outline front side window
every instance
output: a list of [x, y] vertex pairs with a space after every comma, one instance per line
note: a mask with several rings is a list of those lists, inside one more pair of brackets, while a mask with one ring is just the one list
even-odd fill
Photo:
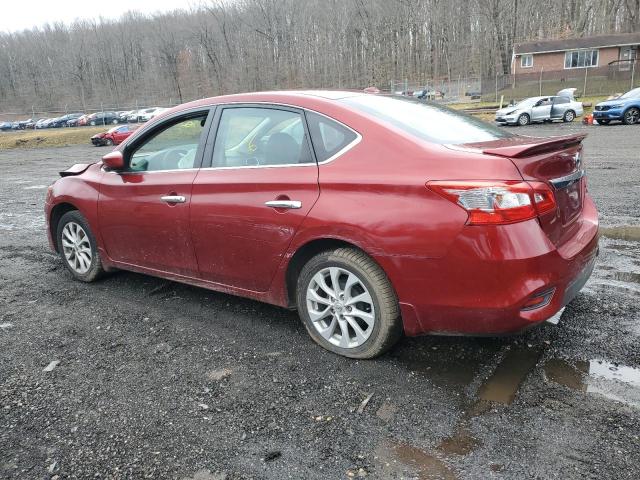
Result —
[[220, 119], [214, 149], [213, 167], [233, 167], [266, 166], [305, 164], [313, 162], [301, 113], [281, 109], [256, 107], [234, 107], [223, 109]]
[[197, 149], [203, 132], [207, 114], [203, 114], [180, 120], [159, 131], [134, 150], [130, 157], [129, 170], [137, 172], [172, 170], [187, 169], [194, 168]]
[[598, 64], [598, 50], [578, 50], [574, 51], [569, 51], [565, 52], [565, 69], [575, 68], [596, 67]]
[[528, 68], [533, 66], [533, 55], [523, 55], [521, 58], [521, 67], [524, 68]]
[[397, 96], [373, 95], [360, 95], [342, 99], [341, 102], [360, 112], [367, 114], [370, 118], [381, 121], [395, 128], [420, 139], [439, 144], [459, 144], [481, 142], [512, 137], [511, 133], [464, 113], [430, 102], [425, 102], [410, 98]]
[[311, 137], [315, 152], [319, 162], [324, 162], [341, 151], [358, 138], [355, 132], [333, 120], [313, 112], [308, 112], [307, 117]]

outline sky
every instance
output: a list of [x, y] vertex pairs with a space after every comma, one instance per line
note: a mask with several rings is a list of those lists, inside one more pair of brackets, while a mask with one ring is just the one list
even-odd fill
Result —
[[46, 23], [63, 22], [69, 24], [78, 19], [96, 19], [101, 16], [108, 19], [117, 18], [127, 11], [135, 10], [145, 13], [163, 12], [183, 8], [187, 8], [202, 2], [191, 0], [2, 0], [2, 11], [0, 15], [0, 31], [7, 32], [14, 32], [32, 28]]

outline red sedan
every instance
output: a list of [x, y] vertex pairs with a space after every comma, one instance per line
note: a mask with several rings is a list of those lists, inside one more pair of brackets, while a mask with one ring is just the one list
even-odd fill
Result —
[[136, 129], [127, 125], [114, 127], [106, 132], [97, 134], [91, 137], [92, 144], [96, 146], [108, 146], [119, 145], [126, 139], [133, 134]]
[[548, 320], [554, 322], [590, 276], [598, 249], [598, 214], [587, 189], [582, 154], [582, 135], [542, 138], [522, 137], [441, 106], [406, 98], [363, 93], [311, 91], [244, 94], [201, 100], [176, 107], [149, 122], [98, 163], [72, 166], [48, 191], [45, 208], [50, 243], [75, 278], [89, 282], [114, 269], [131, 270], [296, 309], [312, 338], [324, 348], [354, 358], [371, 358], [390, 348], [402, 333], [412, 335], [427, 333], [484, 335], [517, 332]]

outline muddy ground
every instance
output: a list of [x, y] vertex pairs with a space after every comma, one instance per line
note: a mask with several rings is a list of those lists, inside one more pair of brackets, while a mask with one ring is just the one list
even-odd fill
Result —
[[[429, 337], [402, 340], [388, 355], [374, 361], [353, 361], [330, 354], [312, 343], [294, 312], [154, 278], [123, 272], [91, 285], [75, 282], [47, 247], [42, 211], [45, 189], [61, 169], [76, 162], [97, 159], [106, 150], [85, 146], [40, 150], [0, 152], [0, 478], [48, 479], [55, 478], [334, 479], [366, 476], [370, 478], [635, 479], [640, 477], [640, 164], [640, 126], [586, 127], [576, 123], [569, 125], [533, 126], [517, 130], [521, 133], [547, 135], [586, 130], [590, 134], [585, 143], [590, 189], [599, 207], [603, 229], [600, 257], [593, 278], [566, 311], [559, 326], [545, 325], [519, 337], [481, 339]], [[52, 371], [42, 371], [56, 360]]]

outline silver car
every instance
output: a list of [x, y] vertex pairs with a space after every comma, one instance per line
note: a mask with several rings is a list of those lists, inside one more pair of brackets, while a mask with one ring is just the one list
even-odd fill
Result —
[[571, 122], [578, 116], [583, 115], [583, 108], [582, 103], [575, 100], [574, 95], [576, 88], [562, 89], [556, 96], [543, 96], [527, 98], [514, 105], [509, 106], [498, 110], [495, 116], [495, 121], [499, 124], [504, 125], [508, 124], [513, 125], [519, 125], [523, 126], [531, 123], [557, 120], [561, 120], [565, 122]]

